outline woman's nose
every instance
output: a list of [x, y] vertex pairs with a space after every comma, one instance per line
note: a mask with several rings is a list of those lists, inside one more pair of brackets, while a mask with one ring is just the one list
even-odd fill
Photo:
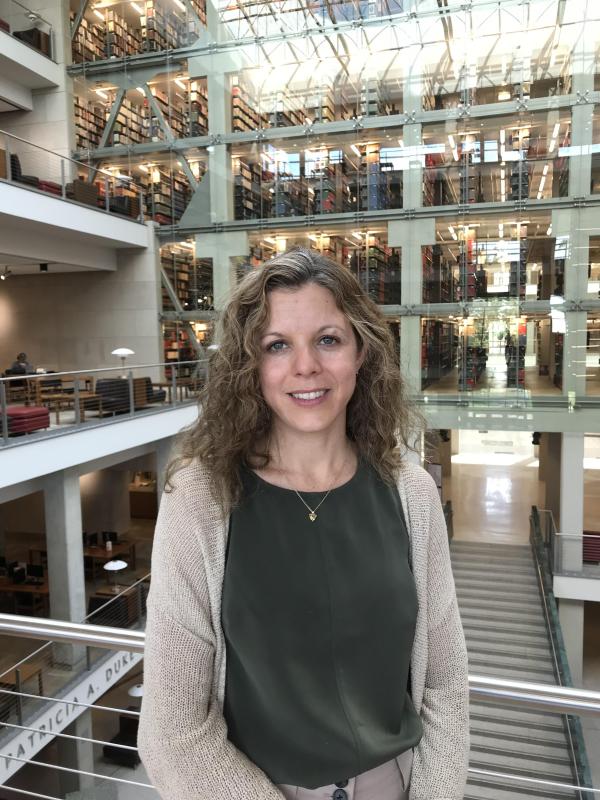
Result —
[[318, 355], [312, 347], [296, 347], [295, 352], [294, 369], [295, 373], [300, 375], [313, 374], [320, 371], [320, 362], [318, 358]]

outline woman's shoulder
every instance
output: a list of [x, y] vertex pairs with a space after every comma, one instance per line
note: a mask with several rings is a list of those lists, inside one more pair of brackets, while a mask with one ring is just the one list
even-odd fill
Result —
[[205, 505], [213, 500], [212, 485], [210, 471], [206, 464], [197, 458], [177, 460], [176, 457], [165, 487], [165, 495], [169, 497], [171, 503], [184, 503], [194, 505], [198, 504]]
[[406, 459], [403, 459], [397, 474], [397, 479], [399, 487], [403, 487], [408, 493], [412, 491], [417, 492], [430, 492], [432, 487], [437, 490], [433, 479], [429, 472], [419, 465]]

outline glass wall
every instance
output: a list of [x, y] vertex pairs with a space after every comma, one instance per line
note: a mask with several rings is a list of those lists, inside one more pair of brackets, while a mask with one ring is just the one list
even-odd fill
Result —
[[[96, 183], [107, 174], [118, 179], [125, 196], [130, 182], [142, 186], [142, 196], [122, 207], [155, 222], [166, 243], [161, 255], [183, 311], [196, 311], [203, 326], [214, 305], [212, 270], [230, 285], [255, 264], [298, 243], [327, 254], [353, 271], [390, 318], [410, 331], [405, 358], [426, 392], [565, 394], [594, 394], [597, 377], [595, 330], [600, 313], [600, 123], [596, 92], [600, 90], [600, 7], [577, 0], [535, 0], [441, 5], [427, 0], [406, 4], [389, 0], [350, 2], [219, 4], [216, 9], [197, 1], [157, 0], [111, 3], [88, 5], [74, 33], [72, 73], [78, 158], [98, 168]], [[171, 297], [165, 292], [164, 310], [174, 311]]]

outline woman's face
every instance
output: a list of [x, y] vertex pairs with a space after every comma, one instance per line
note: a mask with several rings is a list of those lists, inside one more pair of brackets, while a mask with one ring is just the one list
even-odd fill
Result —
[[347, 318], [338, 308], [330, 291], [318, 285], [310, 283], [294, 290], [276, 289], [268, 294], [269, 316], [265, 331], [260, 340], [262, 354], [259, 370], [260, 385], [265, 401], [273, 412], [275, 432], [325, 433], [338, 429], [345, 435], [346, 407], [355, 389], [356, 373], [362, 362], [353, 330]]

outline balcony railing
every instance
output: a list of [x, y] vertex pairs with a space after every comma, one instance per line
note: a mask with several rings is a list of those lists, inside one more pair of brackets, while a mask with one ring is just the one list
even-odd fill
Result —
[[96, 168], [46, 149], [10, 133], [0, 130], [0, 178], [21, 187], [52, 195], [60, 199], [126, 218], [140, 223], [144, 222], [145, 195], [143, 187], [135, 183], [129, 176]]
[[557, 531], [555, 520], [550, 510], [536, 508], [537, 523], [546, 554], [548, 567], [554, 576], [582, 577], [587, 578], [600, 579], [600, 531], [585, 531], [581, 534], [564, 533]]
[[0, 380], [0, 447], [29, 442], [33, 439], [100, 424], [107, 421], [116, 421], [196, 402], [206, 376], [207, 360], [198, 360], [133, 366], [129, 367], [28, 374], [7, 374], [13, 371], [8, 369]]
[[[469, 675], [470, 700], [497, 703], [515, 710], [527, 708], [540, 711], [600, 718], [600, 693], [573, 688]], [[139, 630], [132, 631], [93, 625], [77, 625], [65, 622], [1, 614], [0, 619], [0, 633], [37, 639], [50, 639], [47, 645], [69, 646], [75, 649], [90, 647], [107, 651], [120, 651], [143, 652], [145, 634]], [[600, 789], [554, 781], [534, 779], [526, 776], [470, 767], [469, 776], [480, 782], [491, 782], [498, 779], [514, 785], [515, 790], [531, 791], [540, 796], [558, 789], [574, 792], [573, 796], [584, 800], [600, 795]], [[4, 733], [0, 738], [0, 758], [10, 757], [15, 762], [48, 768], [49, 765], [32, 757], [17, 757], [10, 750], [10, 737], [24, 731], [48, 734], [37, 727], [34, 722], [22, 724], [0, 715], [0, 728]], [[94, 769], [86, 772], [56, 765], [54, 769], [77, 773], [93, 779], [95, 790], [111, 782], [135, 786], [139, 797], [157, 797], [156, 793], [149, 783], [101, 773], [107, 766], [99, 757], [94, 763]], [[135, 729], [139, 711], [131, 708], [126, 709], [68, 700], [47, 695], [38, 699], [51, 708], [54, 703], [69, 708], [73, 715], [92, 709], [108, 714], [118, 714], [122, 725], [124, 718], [131, 720], [131, 727]], [[52, 735], [89, 743], [97, 748], [102, 747], [106, 758], [106, 748], [113, 748], [112, 753], [119, 750], [131, 756], [131, 767], [138, 763], [135, 732], [126, 740], [108, 742], [95, 738], [73, 737], [58, 731]], [[16, 706], [18, 696], [23, 703], [31, 694], [14, 689], [0, 688], [0, 696], [8, 696]], [[51, 795], [21, 790], [4, 785], [3, 790], [54, 800], [60, 800]]]
[[17, 0], [0, 0], [0, 31], [6, 32], [49, 58], [53, 58], [54, 44], [54, 32], [51, 25], [39, 12], [29, 8]]

